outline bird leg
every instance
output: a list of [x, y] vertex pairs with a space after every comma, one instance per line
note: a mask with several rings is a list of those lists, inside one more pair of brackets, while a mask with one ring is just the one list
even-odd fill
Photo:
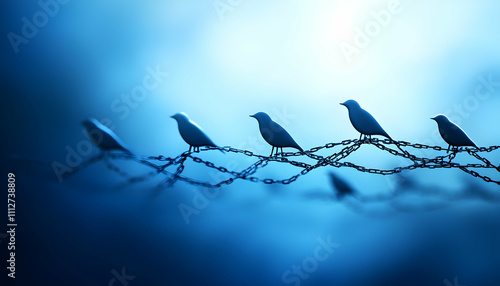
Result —
[[272, 150], [270, 156], [271, 158], [273, 155], [274, 149], [274, 145], [272, 148]]
[[360, 134], [359, 141], [363, 140], [362, 139], [363, 134]]
[[[450, 156], [449, 162], [451, 163], [452, 159], [456, 156], [456, 154], [458, 151], [458, 146], [454, 146], [451, 148], [451, 152], [455, 153], [452, 155], [454, 156]], [[452, 145], [449, 145], [449, 149], [451, 146]]]
[[188, 151], [190, 154], [192, 149], [192, 148], [191, 144]]
[[283, 157], [284, 154], [283, 147], [279, 148], [281, 149], [281, 156]]
[[447, 153], [449, 153], [451, 146], [452, 145], [449, 145], [447, 151]]

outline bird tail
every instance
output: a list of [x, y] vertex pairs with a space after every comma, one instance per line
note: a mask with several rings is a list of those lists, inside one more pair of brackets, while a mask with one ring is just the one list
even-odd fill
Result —
[[409, 152], [405, 150], [404, 150], [398, 145], [396, 143], [396, 146], [399, 150], [403, 152], [403, 154], [405, 154]]
[[385, 133], [384, 137], [385, 136], [392, 141], [399, 150], [404, 154], [408, 153], [409, 155], [408, 151], [404, 150], [399, 146], [395, 140], [386, 133]]
[[409, 152], [405, 150], [404, 150], [398, 145], [396, 141], [391, 138], [390, 137], [391, 142], [392, 140], [393, 142], [398, 149], [404, 154], [408, 154], [408, 156], [410, 156]]
[[295, 147], [294, 145], [295, 148], [299, 150], [303, 153], [304, 153], [304, 151], [302, 147], [300, 147], [297, 143]]

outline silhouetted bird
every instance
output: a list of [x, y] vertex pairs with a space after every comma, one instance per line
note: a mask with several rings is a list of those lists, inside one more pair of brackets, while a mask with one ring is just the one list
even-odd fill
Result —
[[351, 123], [356, 130], [361, 133], [360, 136], [360, 141], [363, 135], [371, 138], [371, 135], [381, 135], [386, 137], [392, 140], [392, 139], [379, 124], [373, 116], [368, 112], [360, 107], [360, 105], [354, 100], [348, 100], [343, 103], [339, 103], [345, 106], [348, 110], [349, 120], [350, 118]]
[[332, 172], [329, 172], [330, 181], [333, 188], [335, 192], [337, 199], [340, 200], [344, 198], [346, 196], [350, 196], [355, 195], [355, 191], [353, 187], [349, 184], [342, 178], [336, 175]]
[[460, 127], [448, 119], [445, 115], [440, 114], [430, 118], [437, 122], [440, 135], [441, 135], [445, 142], [449, 144], [447, 152], [449, 152], [451, 146], [457, 147], [462, 146], [470, 146], [478, 148], [477, 146], [467, 135]]
[[272, 120], [269, 115], [263, 112], [259, 112], [255, 114], [249, 116], [254, 118], [258, 121], [260, 132], [264, 139], [268, 143], [272, 146], [271, 157], [273, 154], [275, 146], [277, 148], [276, 155], [278, 154], [278, 148], [281, 148], [281, 152], [283, 155], [283, 147], [289, 147], [297, 149], [303, 152], [304, 150], [299, 146], [285, 129], [281, 126]]
[[[170, 117], [177, 121], [180, 134], [183, 139], [186, 143], [190, 145], [189, 153], [194, 146], [194, 152], [199, 152], [199, 147], [206, 146], [221, 148], [213, 142], [204, 132], [200, 126], [189, 118], [184, 112], [176, 114]], [[219, 149], [220, 151], [224, 153], [223, 149]]]
[[[361, 140], [363, 136], [367, 136], [370, 140], [372, 135], [380, 135], [394, 141], [380, 125], [372, 115], [368, 112], [360, 107], [359, 103], [354, 100], [348, 100], [343, 103], [339, 103], [345, 106], [348, 110], [349, 120], [350, 118], [351, 123], [356, 130], [361, 133], [359, 140]], [[408, 153], [403, 150], [397, 145], [395, 146], [404, 153]]]
[[103, 151], [120, 150], [128, 154], [133, 155], [125, 146], [122, 140], [110, 129], [101, 123], [97, 120], [93, 118], [90, 118], [83, 121], [82, 124], [85, 127], [88, 134], [93, 143]]

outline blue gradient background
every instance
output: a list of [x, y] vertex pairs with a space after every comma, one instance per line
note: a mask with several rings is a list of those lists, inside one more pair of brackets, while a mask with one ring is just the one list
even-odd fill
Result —
[[[265, 155], [271, 151], [259, 135], [256, 121], [247, 116], [263, 110], [284, 126], [304, 149], [359, 136], [348, 121], [346, 109], [338, 104], [352, 97], [371, 112], [394, 139], [445, 146], [431, 117], [439, 113], [449, 114], [479, 146], [498, 145], [499, 91], [465, 111], [466, 116], [453, 111], [456, 105], [468, 106], [482, 77], [500, 80], [499, 1], [400, 1], [400, 12], [348, 63], [339, 46], [343, 41], [352, 45], [357, 28], [362, 29], [375, 18], [372, 13], [387, 9], [388, 1], [240, 1], [220, 18], [212, 1], [176, 1], [69, 1], [15, 54], [6, 35], [11, 32], [21, 35], [22, 17], [30, 19], [42, 8], [35, 2], [7, 1], [1, 2], [2, 96], [2, 173], [15, 172], [18, 184], [18, 285], [40, 285], [41, 281], [53, 281], [52, 285], [108, 285], [114, 269], [136, 276], [128, 285], [284, 285], [281, 274], [313, 254], [318, 239], [328, 237], [342, 245], [300, 285], [444, 285], [444, 279], [466, 285], [494, 285], [500, 283], [499, 204], [474, 199], [453, 203], [443, 211], [397, 214], [383, 218], [356, 213], [336, 201], [311, 199], [311, 194], [331, 195], [327, 172], [332, 170], [364, 194], [394, 193], [394, 179], [345, 169], [319, 168], [288, 186], [270, 186], [241, 181], [220, 189], [220, 194], [187, 225], [178, 209], [179, 203], [191, 204], [199, 189], [179, 182], [173, 188], [155, 189], [159, 179], [130, 186], [99, 163], [59, 183], [50, 166], [9, 159], [13, 153], [44, 162], [65, 162], [66, 151], [85, 139], [80, 121], [88, 117], [111, 120], [115, 131], [136, 154], [176, 156], [188, 148], [179, 135], [172, 114], [183, 111], [200, 124], [218, 145], [245, 148]], [[407, 177], [422, 189], [453, 193], [467, 190], [497, 193], [499, 188], [456, 170], [415, 170]], [[113, 102], [142, 83], [147, 67], [158, 68], [169, 75], [124, 117], [112, 107]], [[406, 162], [365, 145], [349, 159], [369, 167], [393, 168]], [[241, 170], [252, 162], [238, 155], [209, 152], [200, 155], [221, 165], [236, 160]], [[259, 171], [259, 177], [288, 178], [297, 170], [273, 165]], [[210, 181], [210, 173], [199, 166], [189, 165], [186, 174]], [[119, 162], [128, 173], [141, 174], [148, 170], [131, 162]], [[500, 153], [493, 152], [486, 157], [493, 162], [500, 162]], [[498, 179], [498, 172], [485, 173]], [[381, 203], [382, 212], [391, 207]], [[4, 256], [5, 243], [0, 244]], [[413, 203], [425, 198], [415, 197]]]

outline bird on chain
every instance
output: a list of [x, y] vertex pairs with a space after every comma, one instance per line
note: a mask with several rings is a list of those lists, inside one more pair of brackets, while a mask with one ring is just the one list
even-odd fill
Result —
[[276, 154], [277, 156], [280, 148], [283, 156], [283, 147], [289, 147], [294, 148], [304, 152], [304, 150], [300, 147], [286, 130], [280, 125], [272, 120], [269, 115], [263, 112], [259, 112], [255, 114], [249, 116], [254, 118], [258, 121], [259, 127], [260, 132], [265, 141], [272, 146], [271, 156], [273, 156], [274, 148], [276, 148]]
[[[371, 135], [380, 135], [385, 137], [389, 139], [394, 142], [394, 140], [388, 134], [380, 125], [372, 115], [361, 107], [357, 101], [351, 99], [339, 104], [344, 106], [348, 109], [348, 113], [350, 121], [353, 126], [360, 134], [359, 141], [366, 138], [371, 139]], [[396, 143], [396, 147], [404, 153], [407, 154], [407, 151], [402, 150]]]
[[94, 144], [103, 151], [108, 152], [106, 151], [119, 150], [124, 152], [127, 154], [132, 155], [132, 152], [128, 149], [120, 138], [109, 128], [102, 124], [97, 120], [93, 118], [90, 118], [83, 121], [82, 124], [85, 128], [87, 132], [89, 137]]
[[435, 121], [438, 125], [439, 132], [444, 141], [449, 144], [447, 154], [450, 150], [451, 146], [453, 146], [455, 150], [461, 146], [469, 146], [473, 147], [478, 148], [478, 147], [458, 125], [448, 119], [445, 115], [440, 114], [430, 118]]
[[170, 117], [177, 121], [180, 134], [183, 139], [189, 146], [189, 153], [194, 147], [194, 152], [199, 152], [199, 148], [203, 146], [215, 147], [219, 150], [224, 153], [223, 149], [222, 149], [211, 140], [205, 133], [200, 126], [189, 118], [186, 113], [182, 112], [176, 114]]

